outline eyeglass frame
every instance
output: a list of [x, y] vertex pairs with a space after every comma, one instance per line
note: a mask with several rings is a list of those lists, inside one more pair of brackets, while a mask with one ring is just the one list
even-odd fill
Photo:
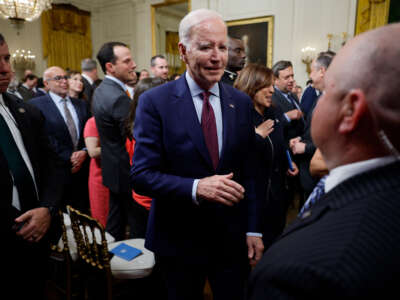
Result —
[[56, 81], [58, 82], [64, 79], [64, 80], [68, 81], [67, 80], [71, 77], [67, 75], [61, 76], [62, 75], [58, 75], [52, 78], [46, 79], [46, 81]]

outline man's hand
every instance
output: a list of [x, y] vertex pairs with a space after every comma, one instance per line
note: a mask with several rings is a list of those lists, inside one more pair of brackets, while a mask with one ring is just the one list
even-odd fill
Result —
[[87, 156], [87, 152], [83, 150], [79, 150], [72, 153], [70, 160], [72, 165], [71, 172], [71, 173], [75, 173], [79, 171], [81, 167]]
[[245, 190], [241, 185], [232, 180], [234, 174], [232, 173], [225, 175], [216, 175], [204, 178], [199, 180], [196, 193], [197, 197], [208, 201], [221, 203], [228, 206], [232, 206], [236, 203], [243, 199]]
[[301, 137], [298, 137], [290, 139], [289, 143], [289, 147], [291, 148], [295, 145], [294, 144], [301, 141]]
[[294, 170], [293, 171], [288, 168], [287, 173], [288, 175], [292, 177], [296, 176], [299, 172], [299, 170], [296, 164], [292, 161], [292, 165]]
[[306, 144], [302, 142], [299, 141], [299, 142], [294, 143], [291, 147], [292, 153], [295, 155], [299, 154], [303, 154], [305, 151]]
[[264, 249], [264, 245], [261, 237], [251, 236], [247, 236], [246, 243], [247, 241], [248, 251], [248, 256], [250, 265], [253, 267], [256, 265], [261, 258], [263, 254]]
[[264, 138], [265, 138], [274, 130], [273, 125], [274, 127], [274, 121], [270, 119], [268, 119], [262, 123], [255, 129], [256, 133]]
[[292, 120], [296, 120], [300, 119], [303, 115], [303, 114], [300, 110], [296, 109], [292, 110], [291, 110], [287, 112], [286, 113], [287, 117]]
[[20, 236], [24, 239], [31, 242], [36, 242], [40, 241], [50, 227], [51, 219], [50, 213], [48, 207], [40, 207], [28, 211], [23, 214], [14, 220], [17, 223], [25, 223], [20, 230], [18, 230], [16, 234]]

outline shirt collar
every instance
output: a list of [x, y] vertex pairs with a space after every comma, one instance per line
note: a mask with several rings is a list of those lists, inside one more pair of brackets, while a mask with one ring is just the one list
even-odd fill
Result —
[[[192, 78], [189, 73], [190, 72], [185, 72], [185, 77], [189, 87], [190, 92], [192, 97], [195, 97], [199, 95], [204, 91]], [[209, 90], [209, 92], [215, 96], [219, 97], [219, 88], [218, 83], [215, 83]]]
[[396, 161], [397, 158], [394, 156], [384, 156], [386, 157], [381, 157], [353, 163], [340, 166], [335, 168], [331, 170], [326, 180], [325, 185], [325, 194], [331, 190], [335, 187], [349, 178], [376, 168], [384, 166]]
[[94, 82], [88, 75], [87, 75], [83, 73], [81, 74], [83, 78], [84, 77], [92, 86]]
[[61, 103], [63, 99], [65, 99], [70, 100], [68, 95], [64, 98], [63, 98], [57, 94], [53, 93], [54, 92], [49, 91], [50, 98], [56, 103]]
[[110, 79], [111, 80], [112, 80], [117, 83], [122, 87], [125, 92], [127, 89], [124, 83], [115, 77], [111, 75], [106, 75], [105, 77]]

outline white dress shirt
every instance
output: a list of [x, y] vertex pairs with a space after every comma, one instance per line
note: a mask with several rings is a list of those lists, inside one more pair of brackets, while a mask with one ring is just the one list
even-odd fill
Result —
[[[68, 100], [66, 102], [68, 108], [71, 113], [71, 115], [75, 125], [77, 133], [77, 138], [79, 141], [80, 135], [79, 128], [79, 119], [76, 110], [69, 97], [68, 96], [64, 99]], [[50, 91], [49, 93], [50, 97], [53, 101], [57, 107], [63, 118], [67, 125], [67, 121], [64, 109], [64, 105], [63, 100], [64, 98]]]
[[380, 157], [354, 163], [343, 165], [335, 168], [331, 170], [326, 180], [325, 185], [325, 193], [327, 193], [335, 187], [346, 180], [352, 177], [357, 175], [389, 164], [396, 161], [397, 158], [394, 156], [387, 156], [383, 157]]

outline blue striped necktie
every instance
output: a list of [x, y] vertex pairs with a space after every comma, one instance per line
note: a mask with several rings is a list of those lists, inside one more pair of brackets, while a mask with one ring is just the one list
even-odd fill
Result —
[[301, 216], [304, 212], [308, 210], [319, 201], [319, 200], [325, 193], [325, 183], [327, 176], [326, 174], [325, 176], [321, 178], [310, 195], [305, 203], [301, 209], [299, 213], [299, 216]]

